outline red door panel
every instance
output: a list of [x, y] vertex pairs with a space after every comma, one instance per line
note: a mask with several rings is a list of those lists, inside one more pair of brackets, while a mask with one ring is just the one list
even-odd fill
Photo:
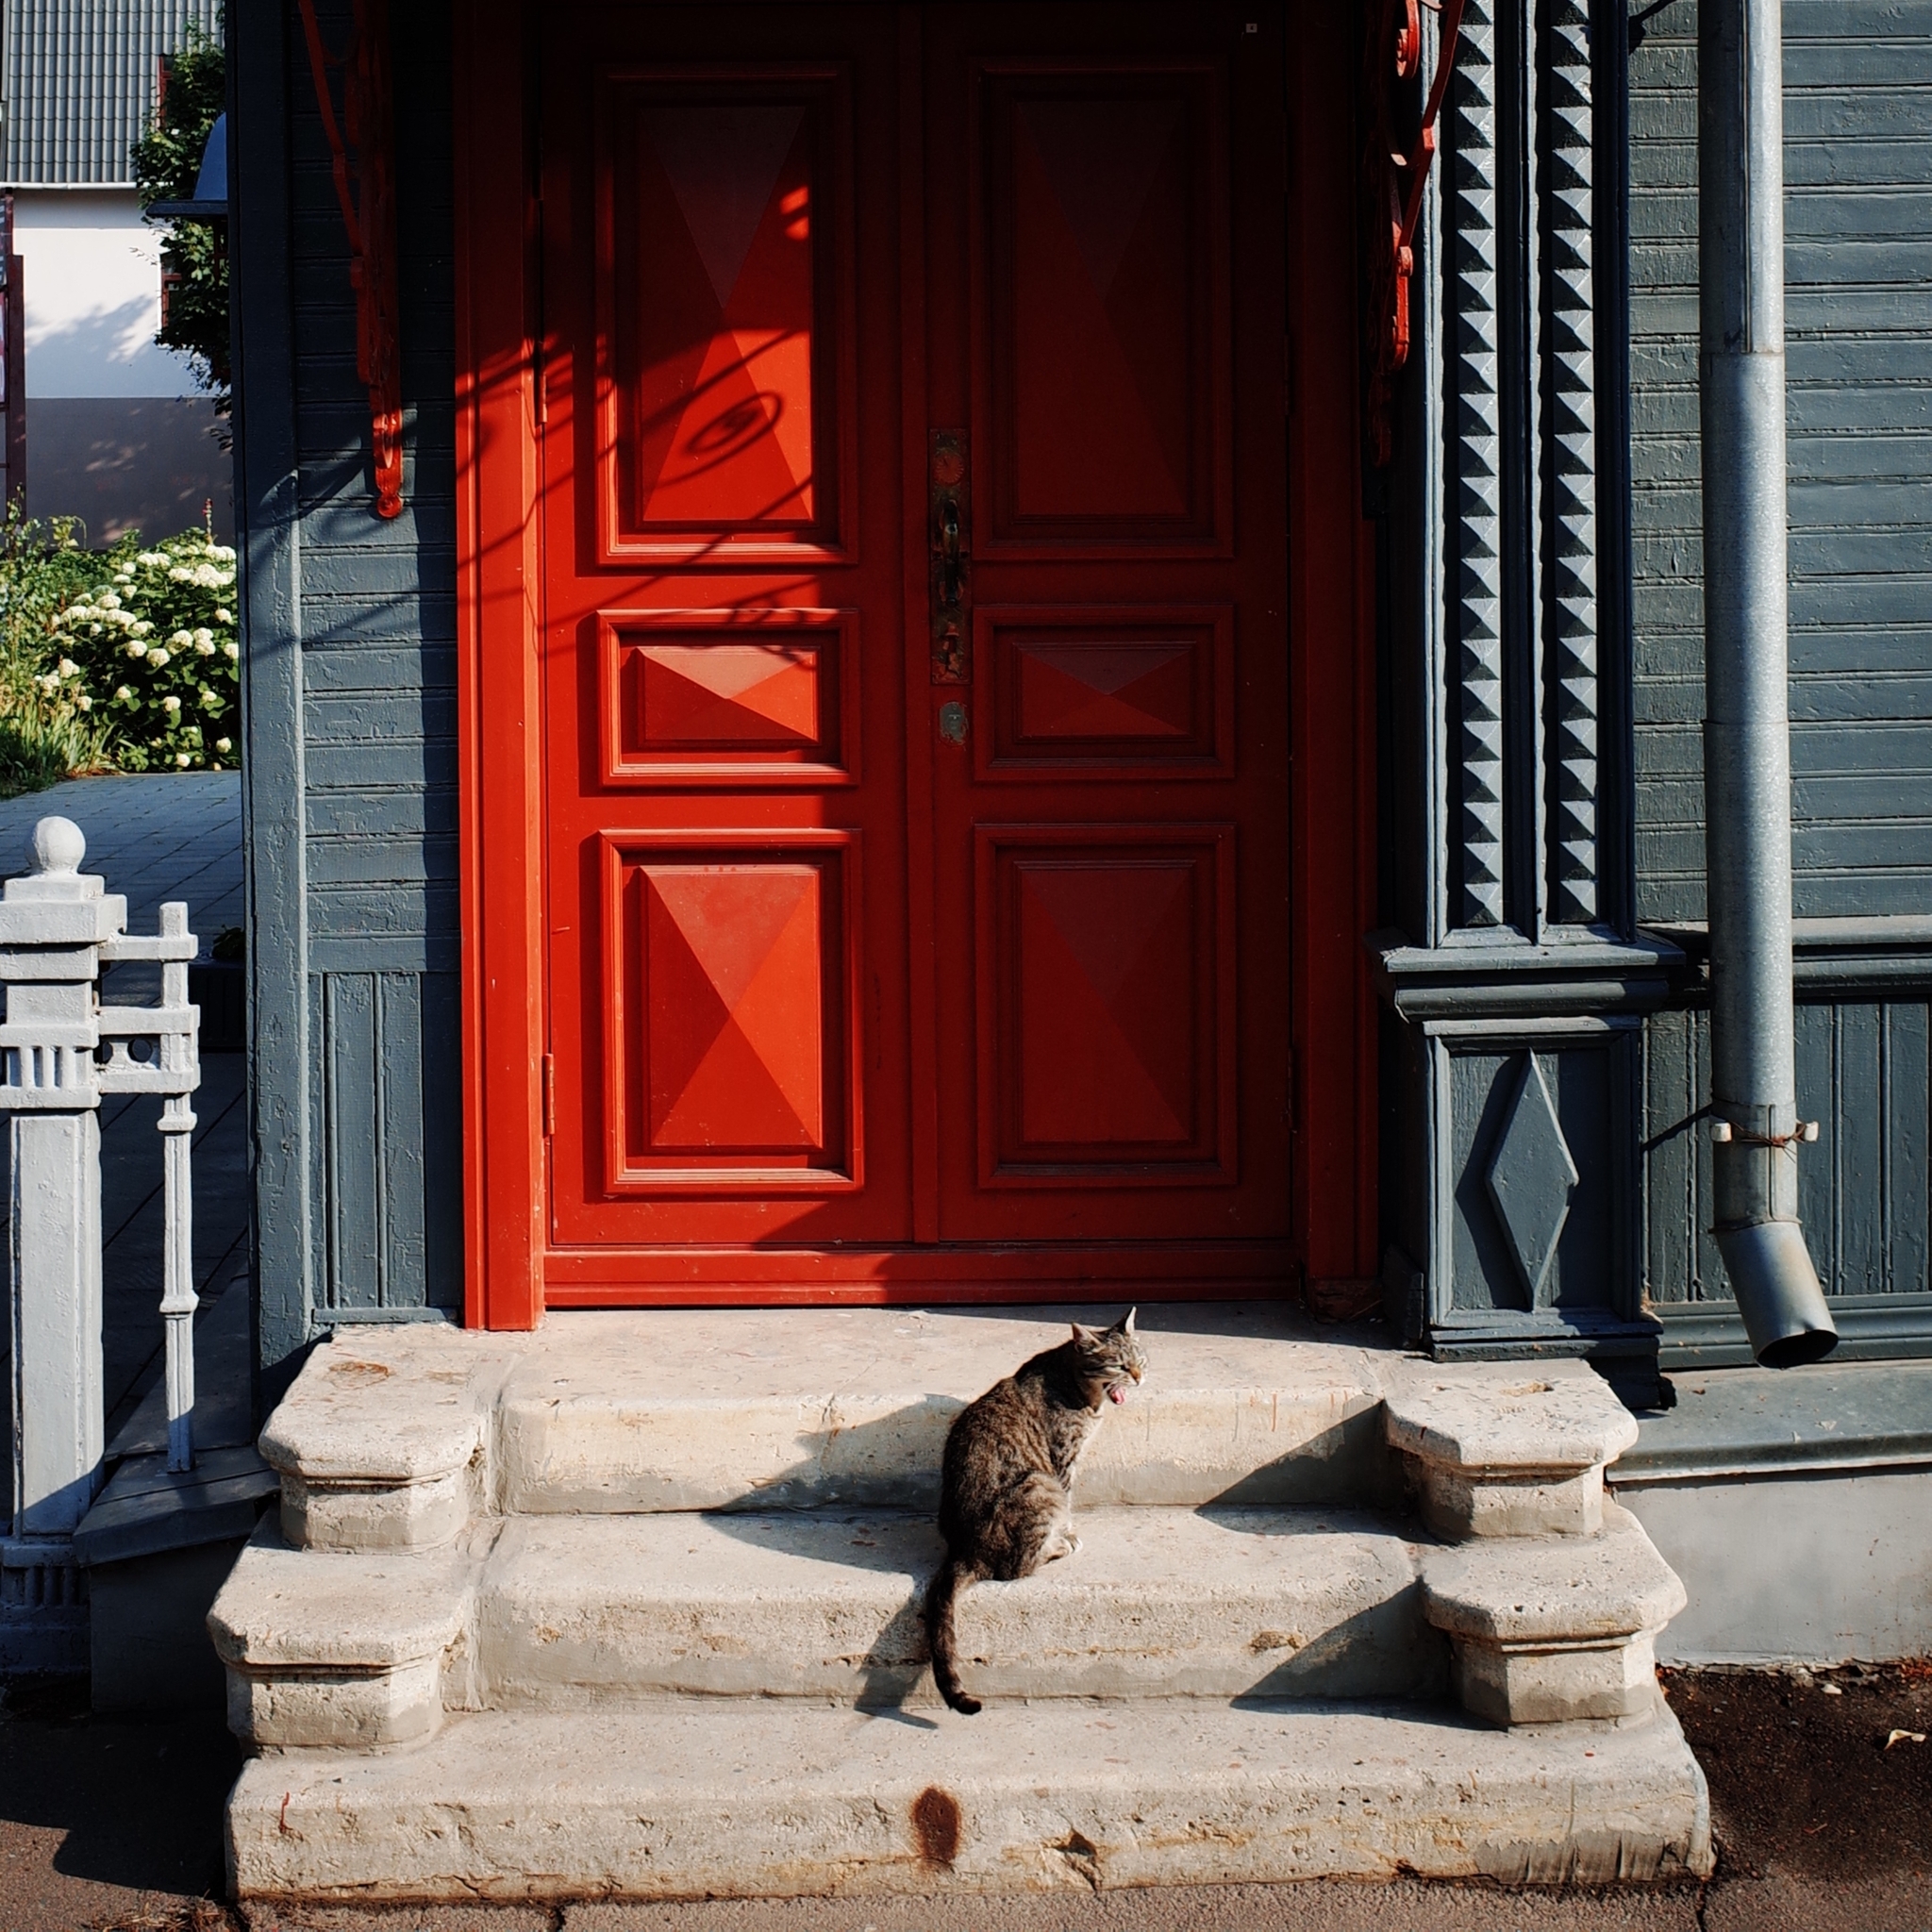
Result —
[[[977, 1009], [980, 1189], [1108, 1190], [1230, 1183], [1236, 1179], [1233, 825], [978, 826], [975, 901], [980, 908]], [[1106, 1234], [1106, 1209], [1098, 1225], [1069, 1230]]]
[[[849, 427], [853, 412], [851, 102], [844, 65], [732, 60], [707, 67], [622, 65], [618, 34], [606, 33], [594, 104], [593, 168], [598, 227], [595, 325], [601, 561], [672, 559], [689, 562], [837, 557], [853, 541]], [[625, 37], [669, 53], [676, 30]]]
[[605, 787], [729, 788], [856, 785], [859, 776], [859, 639], [858, 611], [748, 606], [712, 609], [617, 609], [598, 612], [599, 684], [596, 696], [602, 750], [601, 781]]
[[[983, 552], [1075, 554], [1129, 545], [1137, 556], [1226, 547], [1230, 508], [1225, 126], [1222, 100], [1228, 19], [1209, 14], [1210, 33], [1191, 31], [1175, 16], [1112, 26], [1094, 9], [1071, 9], [1048, 25], [1016, 11], [1000, 23], [1006, 44], [1120, 47], [1127, 58], [977, 58], [988, 41], [980, 25], [934, 20], [935, 80], [968, 107], [975, 383], [974, 422], [982, 462], [975, 491]], [[1220, 42], [1209, 60], [1126, 52], [1137, 38], [1150, 48]], [[933, 155], [933, 187], [949, 203], [956, 197], [943, 150]], [[935, 233], [958, 228], [949, 208], [933, 208]]]
[[861, 1031], [852, 1005], [860, 977], [857, 833], [800, 830], [787, 835], [701, 832], [603, 835], [602, 929], [607, 937], [602, 991], [608, 1190], [729, 1194], [797, 1188], [815, 1193], [862, 1185], [861, 1073], [849, 1055]]
[[1214, 7], [566, 7], [545, 14], [541, 156], [544, 362], [540, 405], [549, 1068], [549, 1298], [978, 1293], [1264, 1289], [1288, 1277], [1288, 769], [1280, 27]]
[[1232, 777], [1234, 767], [1234, 610], [1228, 606], [1117, 608], [1068, 605], [981, 607], [974, 611], [975, 698], [980, 728], [973, 739], [975, 777], [982, 782], [1174, 780], [1191, 775]]

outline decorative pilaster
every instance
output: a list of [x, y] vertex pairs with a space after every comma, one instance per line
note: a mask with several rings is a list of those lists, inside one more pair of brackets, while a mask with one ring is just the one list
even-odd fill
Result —
[[1439, 1358], [1579, 1355], [1611, 1367], [1638, 1395], [1653, 1378], [1657, 1325], [1643, 1307], [1638, 1231], [1638, 1075], [1641, 1015], [1664, 1002], [1681, 960], [1671, 946], [1624, 929], [1630, 852], [1615, 831], [1627, 758], [1602, 727], [1624, 710], [1602, 678], [1620, 666], [1621, 591], [1598, 581], [1600, 552], [1621, 569], [1614, 446], [1599, 454], [1598, 303], [1606, 349], [1624, 330], [1616, 251], [1621, 169], [1592, 153], [1599, 125], [1621, 125], [1623, 37], [1591, 33], [1591, 0], [1467, 0], [1444, 124], [1435, 292], [1441, 316], [1412, 487], [1423, 566], [1439, 568], [1440, 654], [1424, 635], [1409, 661], [1441, 681], [1426, 692], [1412, 753], [1420, 797], [1447, 804], [1447, 824], [1428, 822], [1430, 874], [1396, 904], [1401, 924], [1374, 937], [1379, 987], [1405, 1032], [1385, 1064], [1402, 1099], [1390, 1152], [1405, 1185], [1385, 1191], [1385, 1298], [1390, 1318]]
[[1500, 317], [1498, 304], [1497, 147], [1494, 0], [1471, 0], [1465, 9], [1447, 116], [1449, 161], [1444, 225], [1447, 352], [1454, 417], [1450, 505], [1453, 562], [1447, 600], [1458, 677], [1455, 694], [1460, 886], [1450, 912], [1453, 925], [1496, 926], [1504, 922], [1504, 753], [1502, 469]]
[[1543, 475], [1546, 533], [1545, 674], [1549, 681], [1548, 908], [1553, 924], [1591, 924], [1600, 917], [1598, 841], [1599, 749], [1595, 365], [1593, 242], [1593, 111], [1588, 0], [1548, 0], [1542, 98], [1547, 132], [1541, 199], [1545, 213], [1543, 342], [1547, 375]]

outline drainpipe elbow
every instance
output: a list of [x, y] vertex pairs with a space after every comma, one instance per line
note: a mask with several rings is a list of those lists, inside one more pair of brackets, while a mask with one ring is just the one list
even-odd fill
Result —
[[1798, 1221], [1766, 1220], [1750, 1224], [1717, 1227], [1714, 1234], [1757, 1361], [1765, 1366], [1783, 1369], [1820, 1360], [1837, 1346], [1838, 1335]]

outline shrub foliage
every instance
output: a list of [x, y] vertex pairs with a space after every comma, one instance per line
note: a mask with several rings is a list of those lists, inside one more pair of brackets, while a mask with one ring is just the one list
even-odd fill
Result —
[[16, 501], [0, 520], [0, 797], [11, 797], [59, 781], [70, 774], [105, 768], [108, 726], [70, 704], [49, 696], [42, 681], [49, 665], [52, 618], [101, 571], [102, 558], [78, 547], [73, 520], [58, 520], [49, 528], [25, 517]]
[[131, 541], [105, 555], [100, 580], [71, 597], [52, 617], [48, 629], [50, 661], [36, 680], [49, 708], [106, 724], [108, 750], [116, 767], [131, 771], [233, 768], [239, 761], [239, 647], [235, 617], [235, 552], [195, 531], [142, 550]]

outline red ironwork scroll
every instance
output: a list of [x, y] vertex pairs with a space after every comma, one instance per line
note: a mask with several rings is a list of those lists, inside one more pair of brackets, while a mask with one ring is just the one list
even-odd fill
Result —
[[[388, 0], [355, 0], [352, 40], [343, 56], [331, 55], [322, 39], [313, 0], [299, 0], [318, 108], [332, 157], [334, 182], [351, 250], [350, 274], [358, 303], [358, 373], [369, 395], [376, 515], [388, 520], [402, 510], [402, 443], [393, 154], [393, 113]], [[342, 71], [342, 113], [339, 122], [329, 79], [331, 67]], [[351, 183], [350, 149], [354, 150], [355, 180]]]
[[1371, 0], [1363, 39], [1361, 193], [1362, 197], [1366, 402], [1366, 428], [1374, 463], [1386, 466], [1392, 455], [1395, 379], [1406, 363], [1410, 346], [1409, 286], [1413, 272], [1413, 242], [1428, 173], [1437, 151], [1437, 123], [1455, 58], [1465, 0], [1422, 0], [1440, 15], [1436, 66], [1412, 145], [1399, 144], [1394, 126], [1400, 103], [1422, 60], [1422, 35], [1418, 0]]

